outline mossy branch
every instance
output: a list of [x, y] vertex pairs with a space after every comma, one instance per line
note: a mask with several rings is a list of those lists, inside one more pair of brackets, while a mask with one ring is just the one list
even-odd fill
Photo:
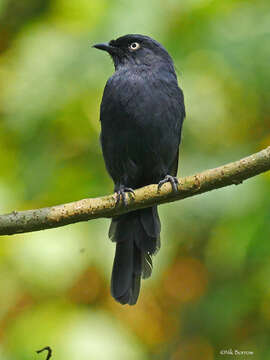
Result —
[[209, 191], [234, 184], [240, 184], [245, 180], [267, 171], [270, 170], [270, 146], [265, 149], [242, 159], [225, 165], [220, 167], [204, 171], [195, 175], [183, 178], [179, 178], [178, 192], [173, 192], [169, 183], [164, 184], [161, 189], [157, 192], [157, 185], [149, 185], [139, 189], [135, 190], [135, 197], [130, 196], [126, 207], [121, 204], [116, 206], [116, 198], [115, 194], [98, 198], [91, 198], [65, 204], [50, 207], [24, 211], [14, 211], [8, 214], [0, 215], [0, 235], [10, 235], [59, 227], [77, 222], [100, 218], [110, 218], [133, 210], [183, 199]]

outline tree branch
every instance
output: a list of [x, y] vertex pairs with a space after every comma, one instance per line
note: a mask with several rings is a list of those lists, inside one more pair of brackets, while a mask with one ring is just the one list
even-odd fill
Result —
[[9, 235], [34, 231], [58, 227], [74, 223], [103, 217], [110, 218], [133, 210], [160, 204], [179, 200], [233, 184], [240, 184], [245, 180], [266, 171], [270, 170], [270, 147], [259, 152], [251, 155], [238, 161], [227, 164], [223, 166], [205, 171], [195, 175], [179, 179], [178, 191], [173, 193], [169, 183], [164, 184], [158, 193], [157, 189], [157, 185], [149, 185], [139, 189], [135, 190], [135, 197], [129, 197], [127, 208], [121, 204], [116, 207], [116, 199], [115, 194], [98, 198], [87, 199], [56, 206], [19, 212], [15, 211], [9, 214], [0, 215], [0, 235]]

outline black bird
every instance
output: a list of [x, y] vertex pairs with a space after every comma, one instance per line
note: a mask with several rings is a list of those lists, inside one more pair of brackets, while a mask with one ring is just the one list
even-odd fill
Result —
[[[112, 58], [115, 68], [115, 72], [109, 79], [106, 84], [103, 95], [100, 112], [102, 149], [106, 167], [114, 182], [118, 201], [122, 200], [126, 203], [126, 192], [133, 192], [133, 189], [154, 183], [159, 183], [159, 187], [169, 180], [174, 191], [178, 184], [176, 177], [178, 165], [178, 158], [182, 124], [185, 116], [184, 100], [182, 90], [178, 87], [177, 78], [172, 59], [164, 47], [150, 37], [132, 33], [106, 43], [97, 44], [93, 47], [108, 52]], [[152, 264], [151, 255], [155, 254], [160, 247], [160, 222], [156, 206], [136, 211], [113, 218], [110, 227], [109, 236], [116, 244], [116, 250], [111, 279], [111, 292], [113, 297], [122, 304], [134, 305], [137, 301], [140, 289], [141, 278], [148, 278], [152, 271]]]

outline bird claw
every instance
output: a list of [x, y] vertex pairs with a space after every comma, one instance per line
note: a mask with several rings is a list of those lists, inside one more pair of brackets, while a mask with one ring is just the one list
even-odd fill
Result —
[[119, 189], [116, 193], [117, 194], [116, 197], [116, 206], [120, 203], [121, 197], [122, 199], [125, 207], [126, 205], [127, 207], [127, 200], [126, 193], [132, 193], [135, 197], [135, 193], [133, 189], [128, 187], [123, 187]]
[[165, 184], [166, 182], [170, 182], [172, 187], [172, 189], [175, 193], [176, 191], [177, 193], [178, 189], [179, 182], [177, 178], [170, 175], [166, 175], [165, 178], [158, 183], [158, 192], [164, 183]]

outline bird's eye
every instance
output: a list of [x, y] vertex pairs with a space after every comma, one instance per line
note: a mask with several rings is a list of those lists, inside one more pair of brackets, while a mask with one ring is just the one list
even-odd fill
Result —
[[140, 48], [140, 44], [138, 42], [134, 42], [129, 45], [129, 49], [132, 51], [134, 51]]

